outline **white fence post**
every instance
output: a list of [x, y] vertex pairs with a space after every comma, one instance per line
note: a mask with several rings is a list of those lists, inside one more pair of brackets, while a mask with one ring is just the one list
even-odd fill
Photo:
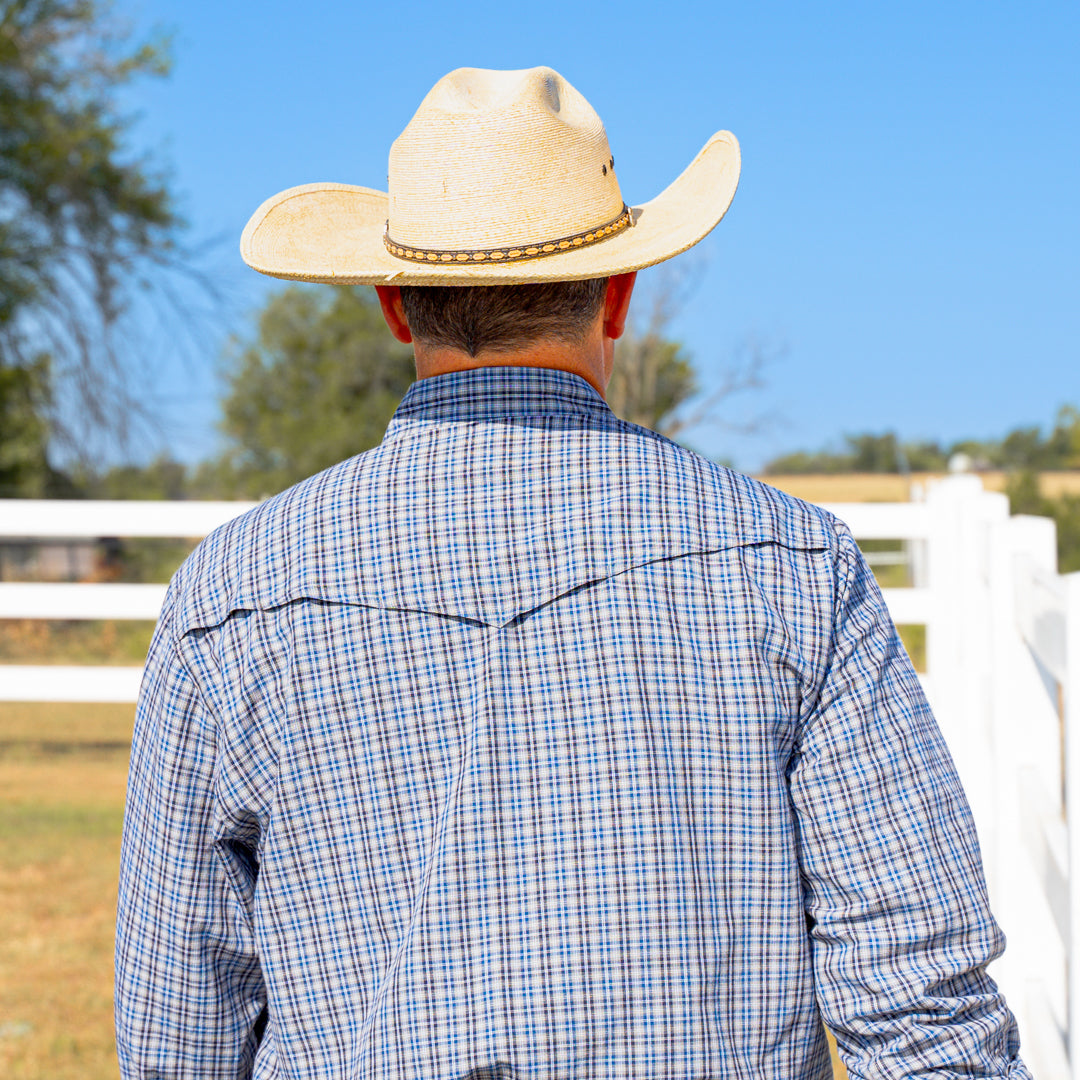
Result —
[[[996, 823], [993, 776], [990, 685], [994, 667], [992, 619], [989, 576], [991, 526], [1008, 518], [1008, 504], [1005, 496], [984, 492], [977, 476], [955, 476], [930, 487], [927, 497], [930, 519], [927, 558], [928, 585], [934, 597], [933, 617], [927, 628], [927, 672], [932, 705], [967, 792], [986, 852], [993, 852]], [[992, 879], [996, 869], [991, 855], [986, 870]]]
[[1024, 628], [1035, 618], [1034, 578], [1054, 579], [1056, 547], [1054, 522], [1046, 519], [1013, 517], [993, 529], [990, 582], [994, 627], [994, 662], [990, 698], [997, 825], [993, 861], [998, 869], [991, 886], [994, 909], [1010, 945], [993, 970], [1020, 1022], [1023, 1052], [1036, 1077], [1076, 1078], [1075, 1063], [1070, 1064], [1064, 1037], [1068, 1006], [1066, 958], [1070, 947], [1068, 840], [1065, 827], [1061, 728], [1053, 694], [1049, 694]]
[[995, 820], [993, 837], [980, 838], [994, 911], [1010, 945], [993, 973], [1005, 991], [1023, 1030], [1027, 1029], [1025, 974], [1020, 952], [1026, 946], [1026, 930], [1023, 913], [1032, 906], [1024, 890], [1031, 885], [1015, 872], [1015, 858], [1023, 842], [1020, 828], [1017, 759], [1020, 750], [1016, 722], [1016, 670], [1019, 640], [1016, 629], [1012, 519], [992, 523], [988, 567], [991, 634], [991, 666], [989, 688], [988, 736], [991, 740]]
[[1080, 573], [1071, 573], [1063, 579], [1065, 587], [1065, 664], [1063, 692], [1063, 717], [1065, 734], [1066, 816], [1069, 826], [1069, 887], [1071, 940], [1068, 944], [1068, 1041], [1073, 1080], [1080, 1078], [1080, 930]]
[[[1055, 523], [1045, 519], [1018, 516], [1009, 521], [1016, 639], [1007, 678], [999, 681], [1012, 715], [999, 720], [1012, 733], [1000, 756], [1010, 758], [1016, 799], [1015, 821], [1018, 834], [1010, 863], [1012, 872], [1002, 897], [1001, 920], [1013, 938], [1008, 972], [1023, 983], [1018, 994], [1013, 984], [1006, 988], [1022, 1018], [1026, 1054], [1036, 1075], [1080, 1080], [1080, 1056], [1067, 1034], [1076, 1029], [1078, 1004], [1076, 946], [1080, 939], [1075, 874], [1080, 868], [1076, 853], [1080, 834], [1080, 818], [1075, 811], [1080, 793], [1076, 781], [1075, 711], [1070, 715], [1080, 691], [1075, 664], [1070, 671], [1068, 652], [1080, 632], [1080, 611], [1069, 597], [1070, 579], [1056, 574]], [[999, 760], [999, 769], [1007, 773], [1010, 764]]]

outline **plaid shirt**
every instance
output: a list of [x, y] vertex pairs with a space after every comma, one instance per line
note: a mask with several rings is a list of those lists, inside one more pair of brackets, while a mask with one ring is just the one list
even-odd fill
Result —
[[135, 726], [121, 869], [116, 990], [119, 1057], [125, 1077], [461, 1078], [814, 1078], [830, 1076], [824, 1020], [856, 1077], [1024, 1077], [1013, 1020], [984, 968], [1003, 946], [987, 906], [973, 824], [947, 753], [873, 580], [847, 530], [828, 515], [617, 419], [587, 383], [564, 372], [503, 368], [457, 373], [415, 383], [379, 446], [284, 493], [210, 535], [174, 577], [150, 653]]

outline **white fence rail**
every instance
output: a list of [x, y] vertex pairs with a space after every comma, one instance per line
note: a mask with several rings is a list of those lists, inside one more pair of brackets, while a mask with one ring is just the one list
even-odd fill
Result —
[[248, 502], [224, 501], [184, 502], [117, 500], [112, 501], [50, 500], [1, 500], [0, 505], [0, 538], [156, 537], [160, 538], [201, 537], [257, 504]]
[[[883, 590], [895, 622], [926, 626], [926, 689], [969, 795], [980, 836], [991, 897], [1011, 946], [994, 970], [1020, 1020], [1024, 1053], [1038, 1078], [1080, 1080], [1080, 1042], [1070, 1048], [1069, 1032], [1080, 1032], [1080, 574], [1057, 575], [1053, 522], [1009, 515], [1005, 496], [984, 492], [976, 477], [953, 477], [931, 488], [923, 501], [903, 504], [833, 504], [826, 507], [850, 525], [856, 539], [901, 541], [911, 567], [912, 587]], [[253, 505], [237, 503], [59, 502], [0, 500], [0, 543], [38, 538], [199, 537]], [[156, 619], [165, 585], [0, 583], [0, 619]], [[0, 666], [0, 701], [135, 701], [141, 671], [139, 667]]]
[[[0, 541], [93, 540], [104, 537], [199, 538], [256, 504], [233, 502], [0, 500]], [[161, 584], [0, 582], [0, 619], [87, 620], [112, 619], [157, 620], [167, 585]], [[142, 673], [141, 666], [0, 665], [0, 701], [135, 702]]]
[[166, 585], [153, 584], [95, 583], [15, 583], [0, 583], [0, 619], [84, 620], [115, 619], [157, 620], [166, 591]]

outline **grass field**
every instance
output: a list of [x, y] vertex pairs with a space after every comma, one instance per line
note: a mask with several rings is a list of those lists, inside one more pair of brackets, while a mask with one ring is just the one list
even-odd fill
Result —
[[95, 666], [112, 665], [141, 665], [145, 659], [154, 629], [154, 622], [135, 620], [56, 620], [0, 619], [0, 663], [23, 664], [70, 664]]
[[27, 705], [0, 703], [0, 942], [0, 1075], [7, 1080], [114, 1080], [117, 1073], [112, 1031], [112, 954], [118, 856], [132, 715], [131, 706], [83, 705]]

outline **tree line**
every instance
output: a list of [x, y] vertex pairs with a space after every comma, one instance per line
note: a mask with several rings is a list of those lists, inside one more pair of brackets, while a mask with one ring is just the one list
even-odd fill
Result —
[[1080, 469], [1080, 410], [1070, 404], [1060, 407], [1051, 429], [1045, 433], [1039, 425], [1017, 427], [998, 439], [964, 439], [945, 444], [933, 440], [903, 441], [893, 432], [879, 434], [865, 433], [845, 436], [843, 449], [793, 452], [771, 459], [764, 468], [765, 475], [868, 473], [877, 474], [945, 471], [956, 456], [963, 455], [966, 467], [978, 470], [992, 469], [1046, 471]]
[[[167, 179], [154, 162], [131, 152], [129, 119], [118, 106], [119, 91], [135, 79], [165, 75], [169, 68], [167, 41], [158, 35], [139, 41], [97, 0], [0, 0], [0, 477], [0, 492], [46, 495], [66, 493], [66, 479], [52, 468], [48, 453], [66, 438], [93, 430], [121, 429], [140, 409], [130, 376], [124, 318], [133, 299], [157, 296], [158, 272], [188, 273], [181, 240], [184, 226]], [[67, 405], [65, 423], [59, 423], [61, 397]]]
[[1008, 473], [1004, 490], [1009, 499], [1011, 512], [1052, 518], [1056, 524], [1059, 568], [1062, 573], [1080, 570], [1080, 495], [1062, 494], [1054, 498], [1044, 493], [1039, 481], [1039, 473], [1080, 469], [1080, 409], [1073, 405], [1061, 406], [1048, 432], [1038, 425], [1017, 427], [998, 439], [965, 439], [946, 444], [935, 441], [901, 441], [895, 433], [846, 435], [842, 450], [799, 451], [772, 458], [764, 468], [765, 477], [782, 475], [863, 473], [876, 474], [905, 474], [919, 472], [944, 472], [958, 455], [963, 455], [965, 468], [980, 470], [1002, 470]]

